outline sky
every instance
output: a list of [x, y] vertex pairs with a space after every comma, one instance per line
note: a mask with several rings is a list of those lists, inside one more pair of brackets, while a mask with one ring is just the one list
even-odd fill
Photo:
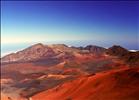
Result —
[[111, 46], [115, 44], [123, 46], [128, 49], [139, 49], [139, 2], [135, 1], [127, 1], [119, 2], [113, 1], [1, 1], [1, 37], [2, 49], [8, 51], [7, 47], [9, 48], [16, 44], [25, 44], [29, 45], [35, 43], [41, 42], [46, 44], [53, 43], [57, 44], [58, 43], [63, 43], [71, 45], [75, 45], [80, 46], [90, 44], [99, 45], [105, 47]]

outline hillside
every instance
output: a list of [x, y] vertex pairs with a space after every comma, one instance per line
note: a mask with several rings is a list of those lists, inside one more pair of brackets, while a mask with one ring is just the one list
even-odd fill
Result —
[[124, 68], [126, 69], [114, 70], [107, 72], [102, 72], [95, 75], [81, 77], [76, 80], [65, 83], [56, 87], [57, 88], [50, 89], [47, 91], [42, 92], [37, 94], [32, 97], [33, 100], [138, 100], [139, 98], [139, 94], [138, 96], [139, 90], [139, 68], [131, 68], [133, 69]]

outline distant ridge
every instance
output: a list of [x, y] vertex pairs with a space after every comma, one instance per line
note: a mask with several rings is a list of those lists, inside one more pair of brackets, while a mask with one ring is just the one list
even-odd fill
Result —
[[39, 43], [34, 45], [33, 45], [23, 50], [19, 51], [18, 52], [9, 54], [3, 57], [2, 57], [1, 61], [2, 63], [6, 62], [4, 63], [15, 62], [20, 62], [31, 61], [47, 58], [51, 58], [55, 56], [57, 56], [63, 53], [66, 53], [74, 55], [74, 53], [82, 53], [84, 49], [85, 50], [86, 50], [91, 53], [98, 54], [100, 54], [104, 52], [105, 50], [104, 48], [96, 46], [91, 46], [91, 45], [84, 48], [83, 49], [83, 50], [79, 49], [79, 48], [70, 47], [64, 44], [59, 44], [45, 45], [41, 44], [43, 43]]
[[59, 59], [63, 58], [64, 59], [73, 59], [76, 54], [91, 54], [95, 56], [101, 56], [106, 54], [119, 57], [119, 58], [123, 59], [127, 62], [132, 64], [133, 63], [137, 64], [135, 63], [139, 62], [139, 52], [131, 52], [128, 50], [118, 45], [115, 45], [107, 49], [106, 48], [94, 45], [88, 45], [84, 47], [76, 47], [68, 46], [64, 44], [57, 44], [45, 45], [41, 43], [37, 43], [39, 44], [35, 44], [23, 50], [19, 51], [18, 52], [9, 54], [1, 58], [1, 62], [3, 63], [20, 62], [35, 61], [43, 59], [55, 58]]

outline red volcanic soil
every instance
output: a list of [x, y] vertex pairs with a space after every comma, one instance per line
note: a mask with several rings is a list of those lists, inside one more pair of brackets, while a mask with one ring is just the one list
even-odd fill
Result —
[[2, 69], [1, 67], [2, 71], [3, 72], [7, 72], [8, 71], [9, 72], [14, 71], [18, 71], [22, 73], [32, 72], [36, 72], [34, 71], [39, 72], [47, 69], [47, 67], [40, 66], [36, 66], [32, 63], [14, 63], [12, 64], [2, 65]]
[[5, 95], [1, 93], [1, 98], [0, 96], [1, 100], [9, 100], [8, 96]]
[[81, 77], [76, 80], [65, 83], [62, 85], [60, 85], [52, 89], [47, 90], [37, 94], [32, 97], [32, 100], [139, 100], [139, 68], [125, 68], [123, 69], [113, 70], [105, 72], [102, 72], [95, 75], [93, 75]]

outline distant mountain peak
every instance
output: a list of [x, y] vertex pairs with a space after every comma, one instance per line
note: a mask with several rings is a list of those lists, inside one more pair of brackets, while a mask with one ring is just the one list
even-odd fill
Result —
[[32, 61], [40, 59], [46, 57], [54, 55], [54, 53], [52, 49], [47, 46], [44, 45], [40, 43], [33, 45], [23, 50], [19, 51], [15, 53], [10, 54], [5, 56], [0, 60], [3, 62], [7, 62], [5, 63], [10, 62], [19, 62]]
[[87, 45], [87, 46], [83, 48], [86, 50], [88, 50], [93, 53], [98, 54], [102, 54], [107, 50], [104, 48], [99, 46], [93, 45]]
[[36, 48], [45, 47], [45, 45], [41, 43], [36, 43], [38, 44], [35, 44], [29, 47], [33, 47], [31, 48], [35, 47]]
[[119, 45], [113, 45], [112, 47], [108, 48], [107, 52], [108, 54], [121, 56], [126, 54], [127, 52], [128, 54], [128, 50], [124, 48]]
[[48, 46], [52, 47], [69, 47], [67, 45], [63, 44], [52, 44]]
[[118, 45], [115, 45], [113, 46], [109, 48], [108, 48], [106, 53], [110, 55], [119, 57], [122, 61], [123, 60], [128, 64], [133, 65], [131, 66], [135, 65], [133, 66], [139, 65], [139, 52], [138, 51], [136, 52], [132, 52]]
[[114, 45], [111, 47], [109, 48], [121, 49], [126, 50], [128, 50], [119, 45]]

